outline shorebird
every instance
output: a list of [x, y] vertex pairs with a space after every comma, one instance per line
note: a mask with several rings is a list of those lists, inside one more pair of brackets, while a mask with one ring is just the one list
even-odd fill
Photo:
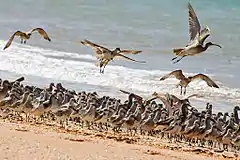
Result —
[[81, 41], [82, 44], [88, 46], [92, 47], [95, 50], [96, 56], [99, 62], [99, 63], [96, 65], [100, 67], [100, 73], [104, 73], [104, 70], [106, 66], [110, 61], [114, 59], [114, 57], [121, 57], [128, 60], [140, 63], [147, 63], [144, 61], [138, 61], [128, 57], [124, 55], [122, 54], [136, 54], [137, 54], [143, 51], [135, 50], [122, 50], [119, 48], [117, 48], [113, 50], [112, 51], [107, 48], [104, 47], [89, 41], [85, 39], [84, 41]]
[[183, 48], [181, 48], [173, 49], [173, 53], [175, 53], [176, 57], [173, 58], [172, 61], [178, 58], [178, 57], [182, 57], [174, 62], [175, 63], [176, 63], [180, 61], [182, 59], [187, 56], [194, 56], [199, 54], [207, 50], [209, 46], [210, 46], [214, 45], [219, 47], [222, 48], [220, 45], [209, 42], [204, 45], [204, 41], [210, 36], [210, 31], [209, 27], [207, 27], [201, 30], [201, 27], [199, 21], [195, 12], [193, 8], [189, 2], [188, 5], [189, 23], [189, 28], [190, 42]]
[[2, 83], [0, 87], [0, 100], [1, 100], [6, 97], [8, 90], [10, 86], [10, 84], [8, 80], [4, 80], [3, 82], [2, 80]]
[[33, 108], [34, 107], [32, 103], [34, 95], [33, 93], [30, 93], [27, 98], [25, 102], [25, 104], [24, 102], [21, 106], [22, 111], [25, 113], [26, 117], [26, 122], [29, 122], [30, 118], [30, 115]]
[[193, 76], [185, 77], [182, 72], [182, 70], [177, 70], [173, 71], [168, 74], [167, 74], [161, 78], [160, 77], [160, 81], [162, 81], [168, 78], [173, 75], [174, 77], [181, 81], [179, 83], [177, 86], [177, 87], [180, 86], [181, 88], [181, 93], [180, 93], [182, 96], [182, 88], [184, 88], [184, 96], [186, 93], [186, 89], [189, 83], [196, 79], [200, 79], [206, 82], [208, 86], [212, 87], [219, 88], [219, 86], [207, 76], [203, 74], [197, 74]]
[[181, 99], [177, 97], [174, 95], [167, 93], [166, 94], [158, 93], [155, 92], [151, 95], [154, 97], [150, 98], [152, 100], [157, 99], [157, 98], [161, 100], [165, 106], [165, 107], [168, 111], [169, 116], [172, 116], [174, 112], [178, 110], [182, 105], [183, 104], [190, 104], [189, 98], [190, 99], [192, 97], [201, 97], [200, 95], [196, 94], [191, 95], [183, 99]]
[[35, 28], [33, 29], [29, 32], [24, 32], [17, 30], [19, 31], [17, 31], [12, 35], [7, 43], [3, 49], [4, 50], [10, 46], [15, 36], [16, 36], [20, 37], [21, 41], [19, 42], [26, 44], [26, 40], [27, 42], [28, 38], [29, 40], [33, 32], [38, 31], [38, 32], [42, 37], [50, 42], [51, 40], [48, 35], [45, 31], [44, 29], [40, 28]]
[[152, 100], [157, 99], [155, 97], [147, 99], [144, 100], [143, 97], [140, 96], [134, 93], [133, 93], [120, 89], [121, 92], [129, 95], [130, 96], [131, 94], [131, 97], [135, 98], [135, 99], [139, 104], [147, 106], [145, 105], [148, 105]]
[[8, 97], [6, 97], [1, 100], [0, 101], [0, 108], [4, 108], [9, 106], [13, 104], [14, 102], [18, 100], [15, 94], [11, 92]]

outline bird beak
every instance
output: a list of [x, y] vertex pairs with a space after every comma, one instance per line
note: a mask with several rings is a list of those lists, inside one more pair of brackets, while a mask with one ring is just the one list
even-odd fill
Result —
[[223, 48], [221, 46], [217, 44], [212, 44], [219, 47], [219, 48]]

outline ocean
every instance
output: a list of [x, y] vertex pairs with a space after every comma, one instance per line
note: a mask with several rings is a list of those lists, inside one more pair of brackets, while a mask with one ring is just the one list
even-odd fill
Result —
[[[77, 91], [96, 91], [101, 95], [107, 95], [126, 99], [127, 95], [120, 93], [119, 89], [131, 91], [147, 98], [154, 92], [167, 92], [179, 96], [180, 88], [176, 88], [177, 80], [173, 78], [160, 82], [159, 79], [164, 75], [176, 69], [182, 69], [185, 75], [188, 76], [200, 73], [206, 74], [219, 85], [220, 89], [208, 87], [205, 82], [197, 80], [191, 83], [187, 89], [187, 96], [196, 93], [205, 96], [200, 98], [192, 98], [192, 105], [201, 109], [205, 108], [205, 104], [209, 102], [213, 104], [214, 110], [231, 111], [235, 105], [239, 105], [240, 101], [239, 69], [240, 63], [240, 26], [240, 0], [220, 0], [216, 1], [202, 0], [190, 0], [203, 27], [209, 26], [212, 34], [207, 40], [221, 45], [224, 48], [212, 47], [199, 56], [185, 58], [177, 64], [172, 64], [171, 60], [174, 56], [171, 49], [185, 46], [189, 40], [188, 31], [188, 19], [187, 0], [166, 0], [162, 1], [156, 0], [147, 1], [141, 0], [127, 0], [117, 1], [103, 0], [99, 1], [93, 0], [84, 1], [48, 0], [35, 1], [31, 0], [1, 0], [0, 11], [0, 48], [3, 48], [10, 37], [16, 30], [27, 31], [40, 26], [45, 29], [53, 42], [45, 41], [36, 32], [26, 44], [20, 44], [20, 40], [16, 38], [11, 46], [5, 50], [0, 50], [0, 78], [13, 80], [22, 75], [26, 78], [24, 84], [29, 84], [47, 87], [50, 82], [62, 82], [64, 86], [68, 87]], [[144, 51], [137, 55], [129, 55], [129, 57], [139, 60], [146, 60], [147, 64], [142, 64], [116, 59], [107, 66], [104, 74], [100, 74], [98, 69], [95, 65], [96, 60], [93, 50], [89, 47], [84, 46], [79, 43], [83, 38], [112, 49], [119, 47], [123, 49], [135, 49]]]

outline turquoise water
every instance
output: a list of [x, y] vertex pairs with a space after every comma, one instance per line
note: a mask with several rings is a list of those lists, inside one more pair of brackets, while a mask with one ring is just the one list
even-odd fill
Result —
[[[148, 1], [140, 0], [126, 1], [128, 0], [116, 1], [105, 0], [99, 1], [90, 0], [86, 1], [44, 0], [39, 1], [25, 0], [20, 1], [14, 0], [2, 1], [0, 8], [0, 46], [2, 49], [10, 36], [17, 30], [28, 31], [35, 27], [43, 27], [48, 33], [52, 40], [51, 44], [40, 38], [37, 34], [32, 36], [27, 45], [20, 45], [18, 39], [15, 40], [11, 47], [4, 51], [0, 51], [0, 57], [1, 61], [0, 68], [2, 78], [14, 78], [22, 74], [26, 76], [26, 82], [43, 86], [52, 81], [56, 82], [60, 81], [70, 87], [78, 89], [95, 90], [101, 93], [126, 97], [119, 93], [118, 89], [124, 89], [133, 91], [146, 96], [155, 91], [179, 94], [179, 90], [175, 88], [176, 80], [170, 79], [164, 82], [159, 82], [159, 78], [165, 74], [175, 69], [182, 69], [186, 75], [190, 75], [198, 73], [203, 73], [207, 74], [220, 85], [220, 89], [206, 87], [206, 83], [199, 81], [193, 82], [188, 89], [188, 94], [197, 93], [205, 95], [203, 99], [193, 99], [197, 104], [209, 101], [216, 105], [220, 109], [231, 110], [233, 105], [239, 104], [240, 100], [239, 74], [240, 56], [240, 33], [240, 1], [236, 0], [223, 1], [193, 0], [191, 2], [203, 27], [208, 25], [211, 30], [211, 37], [206, 41], [211, 41], [223, 45], [222, 50], [214, 46], [199, 56], [186, 58], [177, 64], [172, 64], [170, 60], [173, 56], [172, 52], [172, 48], [185, 46], [188, 41], [188, 25], [187, 0]], [[109, 64], [106, 68], [105, 74], [101, 75], [95, 65], [95, 58], [91, 48], [83, 46], [77, 42], [85, 38], [110, 48], [120, 47], [124, 49], [138, 49], [143, 51], [141, 54], [130, 57], [140, 60], [146, 60], [148, 64], [140, 64], [117, 60]]]

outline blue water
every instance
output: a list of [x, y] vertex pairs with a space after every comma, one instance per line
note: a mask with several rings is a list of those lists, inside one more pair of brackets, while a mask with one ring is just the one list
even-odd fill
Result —
[[[28, 31], [36, 27], [43, 27], [47, 32], [52, 40], [50, 43], [44, 40], [35, 33], [26, 45], [19, 44], [19, 39], [15, 39], [13, 44], [6, 51], [0, 51], [0, 77], [7, 79], [13, 79], [20, 75], [26, 75], [26, 83], [43, 86], [52, 81], [57, 82], [63, 82], [66, 86], [78, 90], [95, 90], [102, 94], [107, 94], [126, 98], [117, 90], [121, 89], [130, 90], [146, 97], [155, 91], [160, 92], [168, 92], [179, 95], [179, 90], [175, 86], [178, 80], [170, 79], [160, 83], [159, 78], [172, 70], [181, 69], [187, 75], [202, 73], [209, 75], [219, 85], [221, 89], [209, 88], [203, 81], [196, 81], [189, 85], [187, 94], [199, 93], [206, 97], [193, 99], [193, 103], [200, 107], [209, 100], [217, 109], [231, 111], [233, 105], [239, 104], [240, 100], [239, 74], [240, 58], [240, 0], [230, 0], [226, 1], [192, 0], [191, 2], [203, 27], [207, 25], [211, 30], [211, 35], [208, 40], [223, 45], [222, 49], [215, 47], [210, 48], [200, 56], [186, 58], [176, 65], [170, 62], [173, 57], [172, 48], [185, 46], [188, 41], [188, 23], [187, 0], [170, 0], [162, 1], [154, 0], [150, 1], [138, 0], [126, 1], [128, 0], [116, 1], [105, 0], [101, 1], [90, 0], [86, 1], [46, 0], [37, 1], [29, 0], [11, 0], [1, 1], [0, 8], [0, 48], [4, 47], [9, 37], [17, 30]], [[99, 69], [94, 65], [96, 60], [91, 48], [81, 45], [79, 40], [87, 39], [113, 49], [117, 47], [125, 49], [138, 49], [144, 51], [139, 55], [129, 55], [136, 60], [146, 60], [148, 64], [141, 64], [120, 60], [116, 60], [107, 66], [104, 75], [99, 74]]]

